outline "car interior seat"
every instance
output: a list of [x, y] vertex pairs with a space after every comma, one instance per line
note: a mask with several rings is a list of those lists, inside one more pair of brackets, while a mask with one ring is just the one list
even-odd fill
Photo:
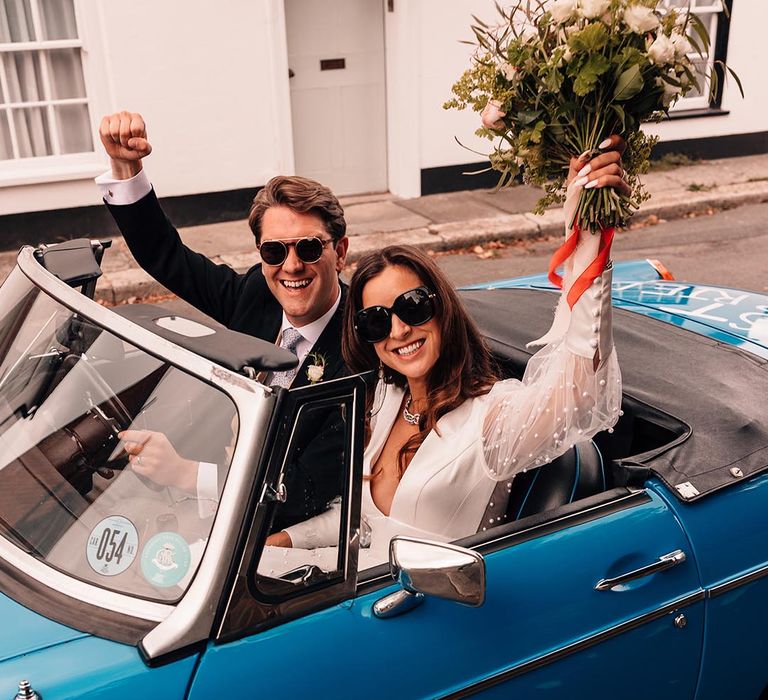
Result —
[[549, 463], [516, 475], [513, 479], [499, 482], [493, 492], [477, 532], [534, 514], [543, 512], [601, 492], [607, 489], [602, 455], [592, 440], [576, 444], [573, 448]]

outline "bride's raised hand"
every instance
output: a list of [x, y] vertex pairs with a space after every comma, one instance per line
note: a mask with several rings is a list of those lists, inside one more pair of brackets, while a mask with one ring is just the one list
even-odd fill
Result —
[[589, 152], [570, 159], [567, 181], [569, 185], [574, 179], [582, 180], [581, 185], [586, 189], [594, 187], [613, 187], [620, 194], [627, 196], [631, 195], [631, 189], [626, 180], [626, 173], [622, 167], [621, 157], [626, 147], [626, 142], [621, 136], [614, 134], [604, 140], [600, 145], [600, 153], [590, 159]]

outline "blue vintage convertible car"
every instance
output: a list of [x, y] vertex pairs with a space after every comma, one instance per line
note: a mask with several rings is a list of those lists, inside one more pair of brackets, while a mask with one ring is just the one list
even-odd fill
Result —
[[[354, 377], [289, 391], [273, 391], [258, 383], [258, 372], [290, 366], [292, 356], [266, 343], [139, 306], [109, 311], [91, 299], [105, 243], [82, 241], [23, 251], [0, 293], [0, 697], [205, 699], [223, 697], [435, 698], [440, 697], [728, 699], [768, 697], [768, 674], [764, 654], [768, 623], [768, 296], [665, 280], [647, 260], [616, 265], [615, 334], [625, 382], [623, 414], [615, 430], [504, 487], [491, 511], [497, 525], [450, 545], [395, 538], [387, 565], [370, 559], [359, 520], [365, 377]], [[342, 516], [337, 547], [311, 551], [264, 547], [272, 522], [292, 494], [286, 484], [317, 432], [318, 418], [333, 428]], [[465, 289], [462, 295], [508, 375], [520, 375], [529, 354], [524, 343], [544, 332], [553, 304], [553, 293], [542, 276]], [[181, 454], [217, 465], [219, 494], [208, 499], [143, 480], [127, 466], [118, 433], [128, 427], [162, 432]]]

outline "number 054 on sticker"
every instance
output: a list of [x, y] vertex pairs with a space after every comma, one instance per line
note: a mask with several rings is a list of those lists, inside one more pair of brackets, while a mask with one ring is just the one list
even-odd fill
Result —
[[105, 576], [115, 576], [125, 571], [132, 564], [136, 557], [138, 549], [138, 533], [132, 522], [123, 516], [115, 515], [103, 519], [92, 530], [87, 541], [87, 560], [92, 569], [98, 574]]

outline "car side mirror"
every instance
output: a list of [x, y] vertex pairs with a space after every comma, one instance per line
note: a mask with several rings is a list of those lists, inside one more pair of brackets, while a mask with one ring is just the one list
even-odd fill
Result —
[[414, 608], [423, 602], [425, 596], [429, 595], [450, 600], [473, 607], [480, 607], [485, 599], [485, 564], [482, 556], [471, 550], [449, 544], [401, 536], [396, 536], [390, 543], [390, 570], [393, 577], [403, 587], [399, 591], [379, 599], [374, 605], [373, 610], [375, 617], [384, 618], [396, 616]]

